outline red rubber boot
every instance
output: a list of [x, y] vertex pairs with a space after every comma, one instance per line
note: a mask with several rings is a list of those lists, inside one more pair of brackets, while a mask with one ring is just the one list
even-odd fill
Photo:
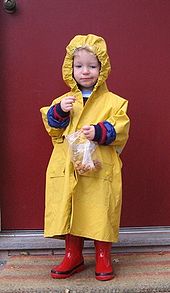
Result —
[[65, 255], [63, 260], [58, 266], [54, 266], [51, 271], [51, 277], [57, 279], [62, 279], [70, 277], [73, 274], [82, 271], [84, 268], [84, 261], [82, 253], [83, 246], [83, 242], [84, 242], [82, 237], [74, 236], [70, 234], [67, 234], [65, 240]]
[[98, 241], [94, 241], [96, 252], [96, 268], [95, 275], [97, 280], [104, 281], [110, 280], [114, 278], [113, 267], [112, 268], [111, 253], [111, 249], [112, 243], [108, 242]]

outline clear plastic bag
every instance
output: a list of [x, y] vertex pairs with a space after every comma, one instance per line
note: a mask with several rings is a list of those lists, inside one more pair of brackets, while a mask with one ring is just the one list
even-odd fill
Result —
[[83, 174], [87, 172], [95, 171], [101, 168], [101, 162], [96, 158], [95, 157], [95, 152], [97, 145], [97, 144], [92, 141], [89, 141], [85, 136], [81, 130], [76, 132], [72, 134], [66, 136], [66, 138], [68, 142], [71, 156], [71, 160], [73, 163], [75, 168], [79, 174]]

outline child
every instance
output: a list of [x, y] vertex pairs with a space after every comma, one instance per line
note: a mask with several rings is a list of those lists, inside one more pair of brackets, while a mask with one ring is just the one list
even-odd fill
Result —
[[[122, 186], [121, 179], [121, 162], [119, 155], [125, 145], [128, 138], [129, 124], [129, 119], [126, 114], [127, 108], [127, 101], [109, 91], [106, 84], [106, 80], [110, 71], [110, 63], [105, 42], [103, 38], [91, 34], [87, 35], [79, 35], [74, 37], [66, 48], [66, 55], [63, 66], [63, 79], [70, 88], [70, 91], [62, 96], [57, 98], [52, 102], [51, 106], [42, 108], [41, 111], [45, 127], [52, 140], [54, 148], [47, 168], [46, 189], [45, 232], [45, 237], [65, 237], [65, 255], [63, 261], [52, 269], [51, 276], [58, 279], [70, 277], [74, 273], [81, 271], [84, 267], [84, 261], [82, 253], [84, 238], [93, 239], [96, 253], [96, 266], [95, 275], [97, 280], [109, 280], [113, 278], [114, 274], [111, 261], [111, 246], [113, 241], [117, 243], [121, 209]], [[76, 132], [78, 130], [82, 130], [86, 138], [97, 143], [102, 160], [102, 165], [100, 169], [94, 172], [88, 172], [81, 175], [76, 171], [70, 159], [66, 135]]]

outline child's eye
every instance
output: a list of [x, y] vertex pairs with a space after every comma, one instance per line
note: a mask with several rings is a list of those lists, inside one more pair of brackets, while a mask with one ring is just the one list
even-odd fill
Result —
[[93, 65], [89, 66], [93, 69], [94, 69], [98, 66]]
[[81, 68], [83, 66], [79, 65], [74, 65], [75, 68]]

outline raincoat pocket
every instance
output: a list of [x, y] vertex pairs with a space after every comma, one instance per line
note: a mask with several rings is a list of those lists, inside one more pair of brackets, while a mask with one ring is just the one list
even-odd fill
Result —
[[62, 177], [65, 175], [66, 161], [66, 148], [64, 142], [63, 144], [61, 139], [60, 143], [56, 143], [51, 156], [48, 166], [47, 170], [47, 174], [49, 178]]
[[[46, 191], [48, 194], [48, 198], [46, 198], [46, 203], [47, 201], [50, 206], [52, 204], [53, 207], [57, 205], [59, 205], [63, 198], [63, 195], [65, 191], [65, 164], [57, 165], [57, 166], [52, 164], [48, 170], [47, 173], [47, 178]], [[57, 211], [57, 206], [56, 209]]]
[[54, 168], [50, 168], [48, 171], [49, 178], [53, 178], [66, 176], [65, 175], [65, 164], [60, 164], [62, 165], [58, 165], [57, 167], [55, 166], [51, 166]]

